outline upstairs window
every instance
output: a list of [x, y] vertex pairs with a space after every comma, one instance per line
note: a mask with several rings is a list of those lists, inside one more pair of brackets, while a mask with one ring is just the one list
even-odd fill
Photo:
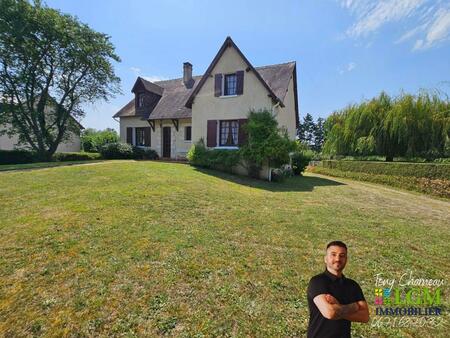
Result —
[[144, 103], [145, 95], [144, 93], [140, 93], [139, 95], [138, 93], [138, 106], [139, 108], [144, 107]]
[[238, 146], [238, 140], [239, 124], [237, 120], [223, 120], [225, 121], [220, 121], [219, 138], [220, 143], [218, 144], [221, 146]]
[[224, 96], [235, 95], [237, 94], [236, 87], [237, 89], [237, 78], [236, 74], [226, 74], [224, 78], [224, 92], [223, 90]]

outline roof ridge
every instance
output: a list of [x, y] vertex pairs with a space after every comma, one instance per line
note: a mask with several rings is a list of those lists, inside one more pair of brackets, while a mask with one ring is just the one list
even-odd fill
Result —
[[296, 63], [296, 61], [290, 61], [282, 63], [267, 65], [255, 67], [255, 69], [269, 68], [270, 67], [279, 66], [283, 65], [292, 64]]

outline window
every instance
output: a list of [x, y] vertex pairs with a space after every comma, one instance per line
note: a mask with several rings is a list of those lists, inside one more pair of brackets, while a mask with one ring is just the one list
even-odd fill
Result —
[[144, 103], [145, 95], [144, 93], [140, 93], [139, 95], [138, 93], [138, 107], [144, 107]]
[[224, 96], [235, 95], [237, 94], [236, 87], [237, 89], [237, 78], [236, 74], [227, 74], [229, 75], [225, 75], [224, 82], [224, 92], [223, 90]]
[[191, 141], [191, 126], [187, 126], [185, 127], [184, 140], [187, 141]]
[[226, 120], [224, 121], [220, 121], [219, 140], [219, 145], [222, 146], [238, 146], [238, 134], [239, 124], [237, 120]]
[[150, 147], [151, 146], [150, 135], [150, 127], [143, 127], [139, 128], [135, 128], [135, 145], [138, 146]]

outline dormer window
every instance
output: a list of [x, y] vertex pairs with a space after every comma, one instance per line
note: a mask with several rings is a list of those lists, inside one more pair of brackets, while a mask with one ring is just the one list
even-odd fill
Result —
[[224, 92], [223, 90], [224, 96], [235, 95], [237, 94], [236, 90], [237, 86], [237, 78], [236, 73], [232, 74], [229, 74], [225, 75], [224, 80]]
[[138, 108], [144, 107], [144, 103], [145, 95], [144, 93], [139, 93], [138, 96]]

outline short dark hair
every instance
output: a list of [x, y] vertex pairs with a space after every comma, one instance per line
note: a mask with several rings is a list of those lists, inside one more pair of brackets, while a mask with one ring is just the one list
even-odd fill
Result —
[[336, 246], [344, 248], [347, 250], [347, 248], [346, 244], [341, 241], [333, 241], [329, 243], [328, 242], [326, 249], [327, 249], [332, 246]]

